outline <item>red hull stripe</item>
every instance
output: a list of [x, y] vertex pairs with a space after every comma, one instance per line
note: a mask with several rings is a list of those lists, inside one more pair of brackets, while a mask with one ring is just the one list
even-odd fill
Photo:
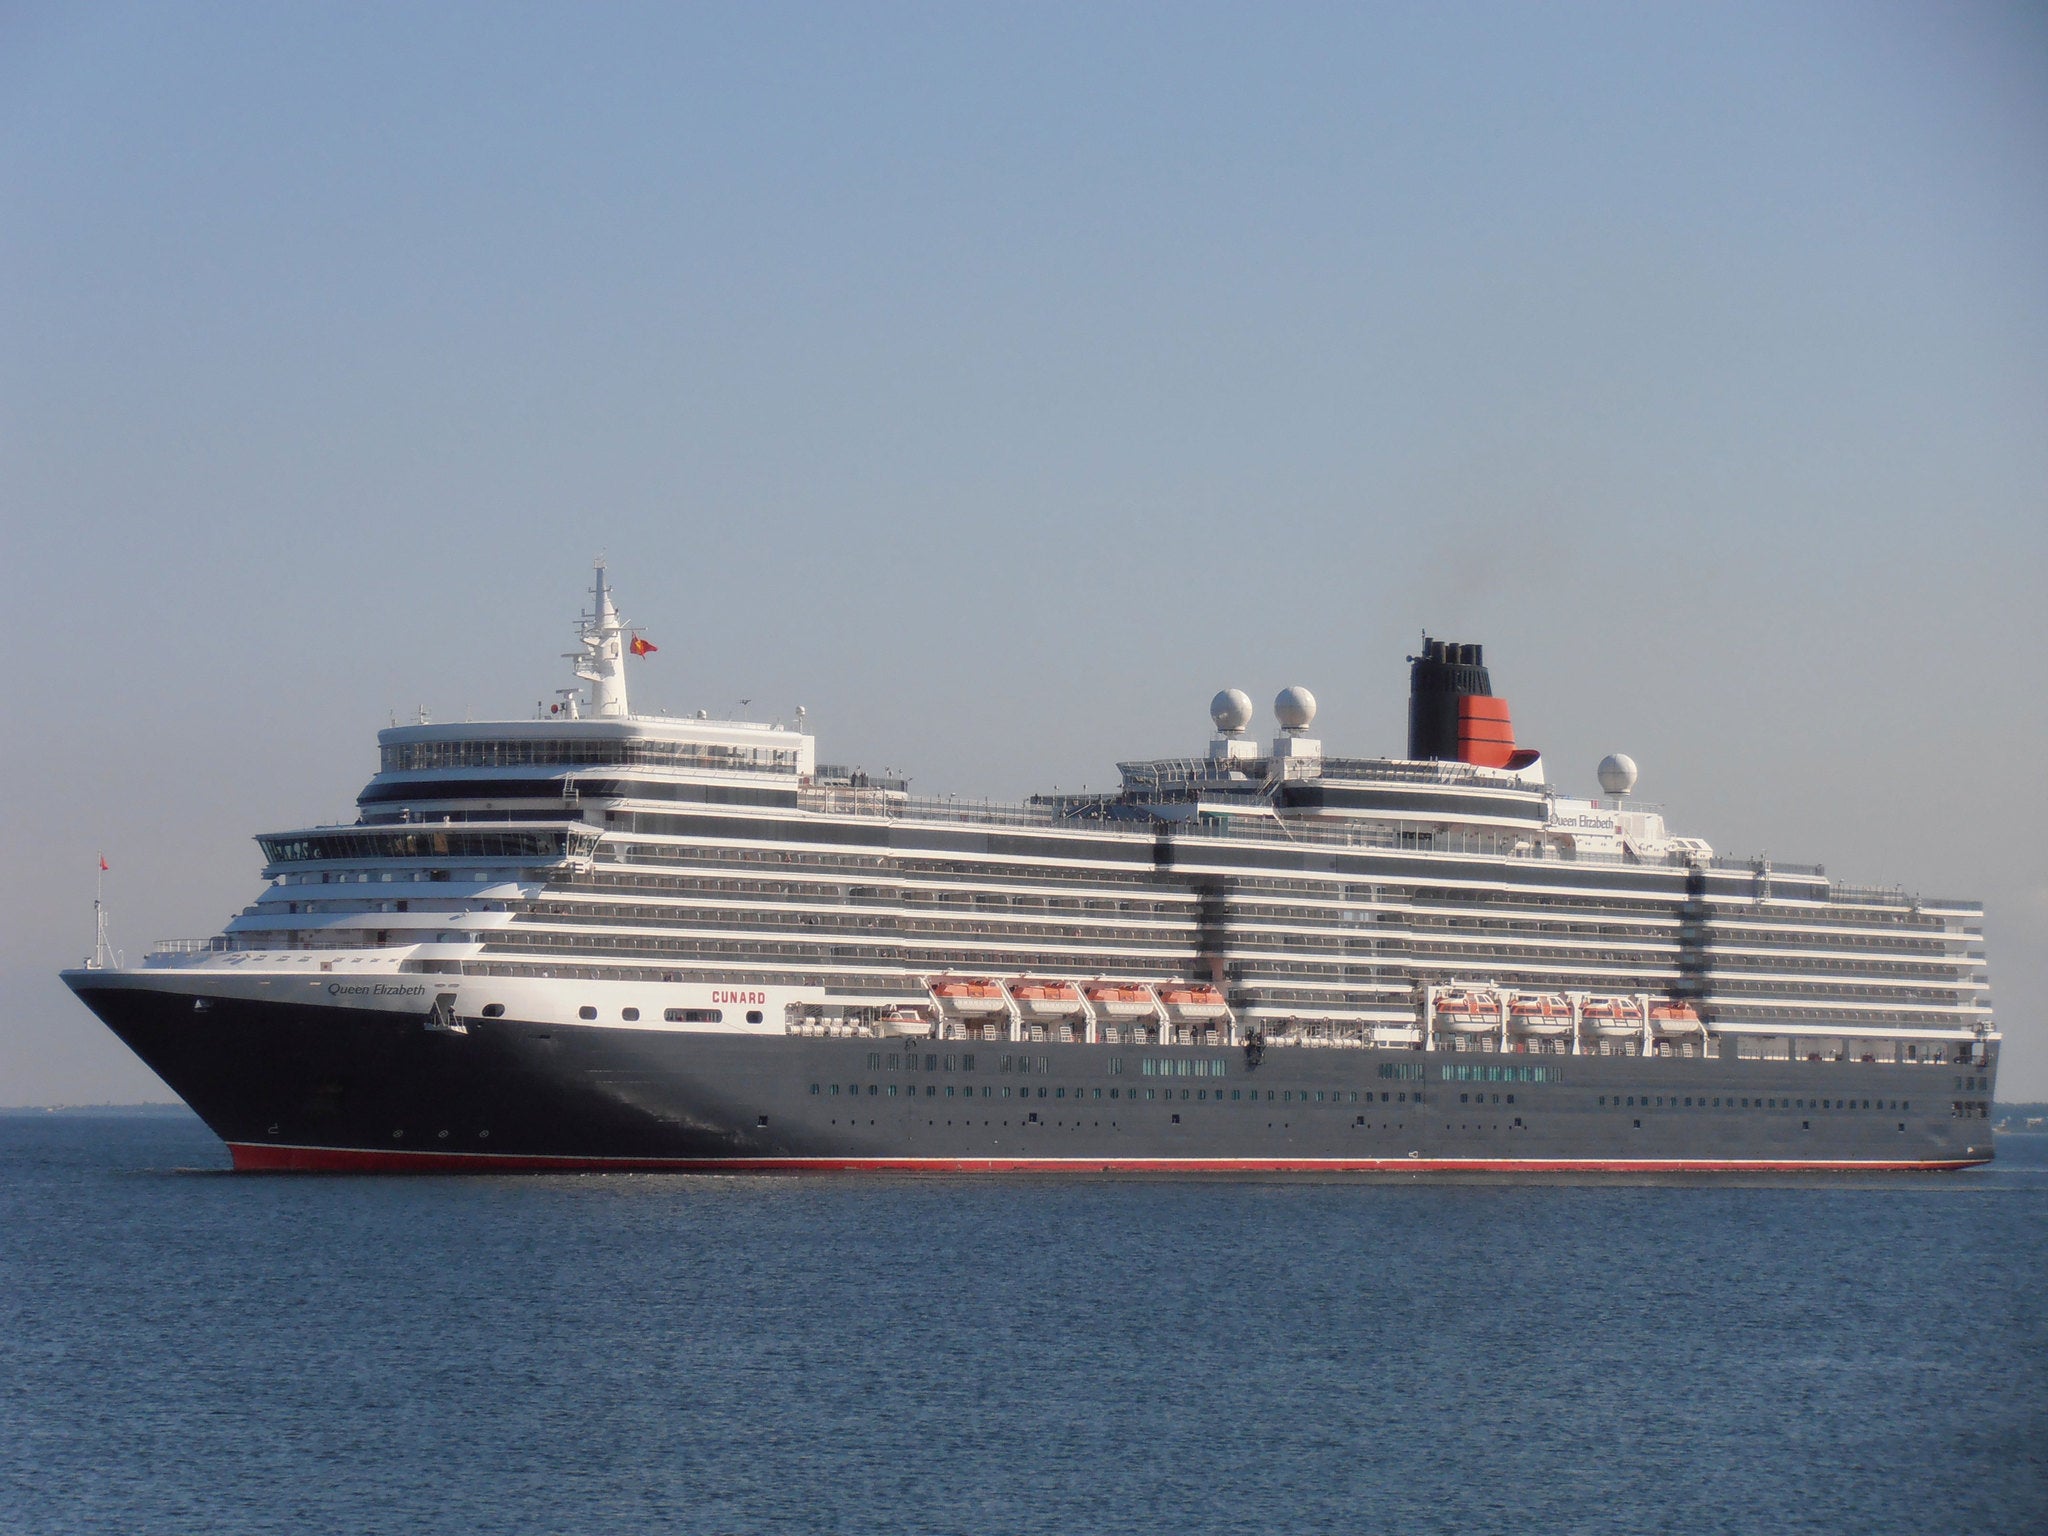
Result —
[[1853, 1160], [1557, 1159], [1042, 1158], [848, 1157], [710, 1158], [578, 1157], [331, 1148], [229, 1143], [234, 1165], [240, 1171], [389, 1173], [518, 1172], [644, 1172], [1169, 1173], [1496, 1172], [1525, 1173], [1757, 1173], [1940, 1171], [1974, 1166], [1990, 1159], [1857, 1161]]

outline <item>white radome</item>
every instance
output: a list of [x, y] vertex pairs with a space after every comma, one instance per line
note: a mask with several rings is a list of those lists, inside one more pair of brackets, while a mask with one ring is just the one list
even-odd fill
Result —
[[1296, 686], [1283, 689], [1276, 698], [1274, 708], [1276, 717], [1283, 728], [1292, 731], [1305, 729], [1314, 719], [1317, 709], [1316, 701], [1312, 693], [1305, 688]]
[[1627, 795], [1633, 790], [1638, 778], [1638, 770], [1634, 760], [1625, 754], [1615, 753], [1605, 757], [1598, 766], [1598, 778], [1603, 792], [1609, 795], [1619, 797]]
[[1226, 688], [1215, 695], [1211, 702], [1210, 711], [1216, 729], [1223, 734], [1235, 734], [1244, 730], [1252, 718], [1254, 706], [1250, 697], [1240, 689]]

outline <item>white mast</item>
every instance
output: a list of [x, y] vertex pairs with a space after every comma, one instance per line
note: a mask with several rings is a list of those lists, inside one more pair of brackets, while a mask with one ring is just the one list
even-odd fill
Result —
[[99, 868], [96, 873], [94, 908], [95, 918], [95, 946], [93, 958], [88, 964], [87, 969], [106, 969], [109, 951], [107, 915], [103, 899], [103, 887], [106, 862], [103, 854], [98, 856]]
[[[576, 677], [589, 684], [588, 712], [595, 717], [623, 718], [630, 715], [623, 659], [625, 626], [612, 601], [604, 558], [596, 560], [593, 611], [582, 616], [579, 636], [584, 652], [571, 654]], [[575, 690], [564, 690], [570, 716], [579, 715]]]

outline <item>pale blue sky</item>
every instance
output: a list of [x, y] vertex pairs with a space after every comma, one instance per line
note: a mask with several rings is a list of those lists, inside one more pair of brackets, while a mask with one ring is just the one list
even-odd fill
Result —
[[1112, 778], [1116, 758], [1200, 746], [1215, 688], [1313, 687], [1333, 748], [1399, 750], [1407, 651], [1420, 629], [1484, 642], [1522, 733], [1582, 792], [1601, 753], [1628, 749], [1678, 827], [1721, 846], [1988, 902], [2011, 1095], [2048, 1096], [2048, 815], [2040, 803], [2048, 709], [2048, 15], [2039, 6], [203, 6], [0, 6], [0, 575], [16, 665], [0, 759], [7, 874], [0, 882], [0, 1104], [162, 1094], [53, 979], [89, 943], [92, 854], [108, 849], [120, 941], [209, 933], [256, 891], [255, 830], [346, 816], [391, 712], [522, 713], [550, 690], [592, 552], [608, 549], [624, 606], [664, 648], [635, 675], [647, 703], [810, 713], [825, 757], [907, 770], [922, 788], [1005, 795]]

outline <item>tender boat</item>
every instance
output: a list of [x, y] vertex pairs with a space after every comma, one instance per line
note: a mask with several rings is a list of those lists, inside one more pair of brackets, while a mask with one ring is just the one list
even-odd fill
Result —
[[1008, 993], [1025, 1017], [1041, 1019], [1070, 1019], [1083, 1014], [1084, 1005], [1077, 989], [1068, 982], [1021, 979], [1008, 983]]
[[1227, 1003], [1221, 991], [1211, 984], [1167, 985], [1156, 989], [1160, 1001], [1176, 1022], [1205, 1022], [1221, 1020], [1228, 1015]]
[[1697, 1012], [1690, 1003], [1657, 1003], [1649, 1011], [1650, 1027], [1653, 1035], [1660, 1038], [1672, 1038], [1692, 1035], [1701, 1031], [1702, 1025]]
[[1501, 1023], [1498, 994], [1485, 990], [1448, 989], [1435, 995], [1434, 1011], [1439, 1027], [1461, 1034], [1483, 1034], [1496, 1031]]
[[980, 1016], [1007, 1012], [1007, 1005], [1002, 988], [995, 981], [984, 978], [963, 978], [943, 977], [928, 982], [928, 990], [935, 1001], [945, 1010], [959, 1016]]
[[1093, 982], [1082, 988], [1098, 1016], [1115, 1019], [1133, 1019], [1157, 1015], [1159, 1005], [1145, 987], [1125, 983]]
[[1520, 1035], [1539, 1038], [1555, 1038], [1569, 1035], [1572, 1028], [1572, 1013], [1569, 1001], [1559, 994], [1511, 994], [1508, 1005], [1510, 1031]]

